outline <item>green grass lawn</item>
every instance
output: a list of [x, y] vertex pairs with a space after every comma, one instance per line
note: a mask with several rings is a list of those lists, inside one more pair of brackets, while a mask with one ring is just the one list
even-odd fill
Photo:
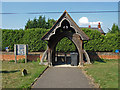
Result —
[[[15, 64], [14, 62], [3, 61], [2, 64], [2, 70], [1, 69], [0, 71], [2, 71], [2, 86], [4, 88], [29, 88], [31, 84], [40, 74], [41, 72], [42, 74], [43, 69], [44, 71], [47, 66], [42, 66], [38, 64], [40, 63], [36, 62], [29, 62], [25, 64], [26, 63], [19, 63]], [[21, 72], [23, 68], [24, 69], [24, 68], [28, 71], [28, 75], [24, 76], [23, 77]]]
[[92, 64], [87, 66], [84, 70], [87, 71], [87, 74], [92, 76], [96, 84], [97, 82], [100, 86], [100, 88], [118, 88], [118, 60], [104, 60], [105, 62], [94, 61], [96, 62]]

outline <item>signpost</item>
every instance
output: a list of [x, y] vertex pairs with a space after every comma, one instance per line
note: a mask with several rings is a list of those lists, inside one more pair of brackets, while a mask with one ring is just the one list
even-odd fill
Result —
[[15, 59], [15, 63], [17, 63], [17, 55], [25, 55], [25, 63], [27, 63], [27, 59], [28, 51], [28, 45], [24, 44], [14, 44], [14, 49]]

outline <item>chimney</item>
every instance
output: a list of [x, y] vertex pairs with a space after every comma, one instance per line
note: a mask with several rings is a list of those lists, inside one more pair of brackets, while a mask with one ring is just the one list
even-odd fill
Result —
[[98, 25], [98, 29], [101, 29], [101, 25], [99, 21]]
[[91, 25], [87, 26], [90, 28], [91, 28]]

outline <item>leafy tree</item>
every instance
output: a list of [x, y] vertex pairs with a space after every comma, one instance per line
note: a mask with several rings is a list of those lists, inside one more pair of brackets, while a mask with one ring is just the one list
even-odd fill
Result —
[[118, 41], [118, 46], [117, 46], [120, 51], [120, 31], [118, 34], [118, 39], [117, 43]]
[[31, 29], [34, 28], [42, 28], [47, 29], [51, 28], [56, 21], [53, 19], [48, 19], [47, 22], [45, 16], [41, 17], [43, 16], [39, 16], [39, 18], [37, 19], [35, 18], [32, 20], [29, 19], [26, 24], [25, 26], [25, 30]]
[[33, 28], [37, 28], [37, 25], [38, 23], [36, 18], [34, 18], [33, 23]]
[[27, 22], [26, 26], [25, 24], [25, 29], [29, 29], [33, 28], [33, 24], [32, 20], [29, 19]]
[[42, 20], [42, 28], [46, 28], [46, 26], [45, 15]]
[[56, 47], [56, 51], [66, 52], [75, 51], [76, 51], [76, 48], [73, 42], [66, 37], [65, 37], [59, 41]]
[[[5, 50], [5, 47], [10, 46], [10, 49], [13, 50], [14, 50], [14, 44], [28, 44], [29, 48], [29, 51], [41, 51], [46, 50], [46, 46], [48, 46], [41, 40], [39, 39], [47, 32], [48, 32], [49, 29], [37, 28], [31, 28], [33, 29], [23, 30], [10, 30], [6, 29], [2, 30], [2, 50]], [[89, 36], [90, 40], [88, 41], [83, 41], [84, 45], [84, 49], [86, 50], [93, 51], [113, 51], [113, 53], [116, 49], [120, 49], [120, 34], [119, 32], [113, 33], [108, 33], [105, 35], [101, 35], [101, 33], [99, 31], [95, 30], [93, 30], [85, 28], [86, 29], [81, 29]], [[73, 42], [67, 38], [63, 38], [60, 42], [58, 42], [56, 49], [56, 50], [65, 52], [70, 51], [75, 51], [76, 49], [76, 48]]]
[[50, 19], [48, 18], [47, 24], [48, 28], [47, 26], [48, 29], [52, 27], [56, 21], [54, 19]]
[[109, 29], [108, 33], [113, 33], [120, 32], [120, 30], [118, 26], [119, 25], [117, 25], [114, 23], [111, 29]]
[[42, 28], [42, 16], [39, 16], [38, 22], [38, 26], [36, 27], [41, 28]]

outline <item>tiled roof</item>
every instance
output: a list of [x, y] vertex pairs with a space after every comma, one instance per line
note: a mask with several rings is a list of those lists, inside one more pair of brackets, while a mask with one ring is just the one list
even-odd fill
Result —
[[74, 21], [67, 12], [66, 9], [62, 15], [50, 29], [41, 39], [42, 40], [49, 40], [50, 38], [54, 33], [56, 29], [56, 26], [57, 28], [60, 24], [60, 22], [61, 22], [65, 19], [69, 20], [70, 24], [71, 22], [71, 27], [72, 25], [75, 29], [76, 31], [77, 29], [77, 32], [80, 36], [82, 40], [89, 40], [89, 38], [80, 28]]
[[[101, 27], [100, 29], [95, 27], [91, 27], [90, 29], [94, 30], [98, 30], [99, 31], [103, 34], [105, 34], [105, 33]], [[79, 27], [82, 28], [89, 28], [87, 27]]]

